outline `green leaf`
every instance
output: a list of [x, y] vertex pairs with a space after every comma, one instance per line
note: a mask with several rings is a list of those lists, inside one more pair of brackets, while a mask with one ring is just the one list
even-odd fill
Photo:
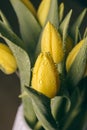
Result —
[[62, 20], [64, 15], [64, 3], [61, 3], [59, 7], [58, 14], [59, 19], [59, 23], [61, 23]]
[[11, 28], [10, 24], [5, 16], [1, 10], [0, 13], [1, 19], [6, 26], [11, 29]]
[[23, 85], [25, 85], [29, 86], [30, 80], [31, 67], [30, 60], [28, 55], [23, 49], [16, 45], [14, 44], [16, 43], [13, 43], [9, 40], [5, 38], [4, 38], [6, 42], [9, 46], [13, 53], [16, 59], [18, 67], [20, 74], [21, 81]]
[[[3, 38], [6, 42], [12, 51], [16, 59], [19, 71], [19, 75], [21, 83], [21, 93], [24, 93], [25, 91], [25, 85], [29, 86], [30, 82], [30, 78], [31, 70], [30, 60], [28, 54], [21, 48], [14, 43], [12, 42], [8, 39], [4, 37]], [[36, 121], [36, 116], [33, 110], [33, 105], [32, 107], [31, 98], [30, 100], [27, 96], [23, 96], [22, 98], [24, 110], [24, 115], [28, 122], [31, 126], [35, 126], [34, 125]]]
[[70, 34], [75, 41], [75, 37], [76, 33], [75, 34], [76, 27], [80, 28], [81, 25], [85, 15], [87, 11], [87, 9], [84, 9], [82, 12], [77, 18], [73, 24], [70, 29]]
[[[63, 46], [64, 53], [66, 53], [66, 44], [65, 40], [66, 42], [66, 38], [68, 35], [68, 30], [70, 19], [72, 14], [72, 10], [71, 9], [64, 19], [60, 25], [59, 28], [58, 27], [60, 34], [61, 32], [62, 38], [63, 44], [62, 42]], [[58, 65], [58, 71], [60, 72], [63, 77], [64, 77], [65, 69], [65, 60], [66, 54], [64, 54], [64, 56], [63, 61], [59, 64]]]
[[60, 122], [59, 123], [60, 125], [61, 120], [62, 120], [69, 110], [71, 105], [70, 99], [68, 97], [62, 96], [58, 96], [54, 97], [51, 101], [51, 105], [52, 113], [56, 121]]
[[59, 22], [58, 19], [58, 0], [51, 0], [50, 8], [48, 14], [46, 21], [45, 26], [48, 21], [49, 21], [58, 29]]
[[[68, 126], [67, 130], [77, 130], [75, 129], [80, 130], [87, 130], [85, 129], [87, 128], [83, 129], [84, 127], [85, 120], [86, 122], [85, 126], [87, 123], [87, 119], [86, 121], [87, 115], [87, 106], [86, 109], [84, 107], [73, 120], [69, 127]], [[65, 130], [65, 129], [64, 128], [64, 130]]]
[[70, 10], [68, 14], [67, 14], [65, 18], [62, 22], [59, 27], [59, 31], [61, 32], [63, 39], [63, 48], [65, 48], [65, 43], [64, 45], [65, 41], [66, 37], [67, 37], [69, 24], [72, 13], [72, 10]]
[[75, 44], [79, 43], [77, 42], [81, 40], [81, 36], [80, 31], [78, 27], [76, 27], [75, 36]]
[[68, 128], [68, 130], [79, 129], [77, 130], [82, 130], [84, 125], [85, 121], [87, 122], [87, 77], [85, 78], [84, 78], [79, 82], [78, 86], [71, 96], [71, 100], [72, 104], [71, 109], [71, 114], [73, 110], [75, 113], [76, 105], [77, 107], [77, 113], [79, 110], [79, 112], [74, 118], [71, 122]]
[[86, 38], [87, 36], [87, 26], [84, 32], [83, 37], [84, 38]]
[[51, 113], [50, 103], [50, 99], [44, 95], [31, 88], [26, 88], [26, 92], [28, 93], [29, 97], [30, 98], [31, 98], [34, 110], [36, 114], [38, 119], [41, 123], [44, 128], [44, 129], [49, 130], [58, 130], [57, 127], [56, 121], [54, 119]]
[[[80, 82], [80, 85], [82, 89], [80, 90], [78, 85], [78, 89], [77, 87], [73, 93], [72, 93], [71, 97], [70, 101], [71, 99], [71, 105], [70, 110], [67, 114], [66, 117], [64, 117], [63, 121], [61, 123], [62, 130], [68, 129], [66, 130], [71, 130], [75, 129], [82, 130], [85, 120], [87, 116], [87, 101], [85, 98], [85, 95], [87, 95], [85, 90], [87, 90], [86, 83], [87, 83], [87, 79], [85, 83], [84, 81], [84, 84]], [[85, 100], [86, 102], [84, 102]], [[63, 123], [63, 127], [62, 125]]]
[[11, 3], [15, 11], [19, 22], [20, 32], [23, 39], [27, 48], [28, 48], [29, 52], [35, 51], [34, 50], [36, 46], [37, 42], [41, 29], [40, 25], [39, 24], [31, 12], [25, 5], [21, 0], [10, 0]]
[[85, 69], [87, 62], [87, 38], [85, 38], [85, 40], [83, 44], [76, 57], [73, 63], [72, 64], [70, 69], [68, 73], [67, 74], [66, 81], [68, 85], [68, 89], [69, 89], [71, 93], [74, 88], [82, 78], [85, 71]]
[[1, 21], [0, 22], [0, 35], [8, 39], [17, 45], [26, 50], [24, 42], [15, 34], [12, 30]]

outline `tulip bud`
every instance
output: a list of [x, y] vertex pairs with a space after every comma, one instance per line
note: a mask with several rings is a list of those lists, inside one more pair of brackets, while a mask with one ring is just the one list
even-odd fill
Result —
[[32, 3], [28, 0], [21, 0], [25, 5], [32, 13], [36, 18], [36, 11]]
[[51, 56], [49, 53], [41, 53], [38, 57], [33, 70], [32, 85], [33, 88], [38, 91], [42, 93], [50, 98], [53, 98], [58, 92], [60, 87], [60, 83], [59, 79], [58, 72]]
[[49, 22], [47, 23], [42, 35], [41, 44], [41, 48], [42, 52], [50, 52], [51, 55], [55, 63], [58, 63], [62, 61], [64, 54], [63, 49], [61, 36], [60, 35], [53, 25]]
[[84, 39], [80, 41], [72, 50], [69, 54], [66, 61], [66, 70], [68, 71], [70, 68], [76, 57], [79, 51], [83, 44], [85, 39]]
[[67, 56], [72, 49], [73, 47], [73, 41], [70, 36], [68, 36], [66, 37], [65, 46], [65, 52]]
[[16, 61], [14, 56], [13, 56], [11, 51], [7, 45], [0, 43], [0, 68], [4, 73], [9, 74], [10, 74], [16, 71], [17, 67]]
[[37, 14], [38, 19], [42, 27], [43, 26], [44, 26], [47, 16], [49, 11], [51, 0], [42, 0], [42, 1], [38, 9]]

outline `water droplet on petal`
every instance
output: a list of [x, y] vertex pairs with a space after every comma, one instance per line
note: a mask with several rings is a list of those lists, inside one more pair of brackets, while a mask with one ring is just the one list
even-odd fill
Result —
[[39, 83], [42, 84], [42, 80], [39, 80]]

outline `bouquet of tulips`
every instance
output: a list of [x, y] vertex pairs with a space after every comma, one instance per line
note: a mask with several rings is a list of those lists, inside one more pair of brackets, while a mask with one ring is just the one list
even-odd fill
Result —
[[11, 74], [15, 72], [19, 75], [20, 81], [21, 93], [19, 96], [22, 100], [23, 108], [23, 112], [24, 118], [28, 125], [34, 130], [82, 130], [85, 123], [87, 119], [87, 27], [84, 31], [83, 36], [80, 32], [80, 27], [86, 13], [87, 9], [84, 9], [74, 22], [70, 27], [69, 25], [72, 14], [72, 8], [64, 17], [64, 3], [58, 4], [58, 0], [42, 0], [36, 12], [35, 8], [32, 3], [28, 0], [10, 0], [12, 6], [16, 14], [18, 21], [21, 38], [14, 32], [8, 20], [2, 12], [0, 12], [0, 36], [4, 41], [4, 43], [0, 43], [0, 69], [6, 74]]

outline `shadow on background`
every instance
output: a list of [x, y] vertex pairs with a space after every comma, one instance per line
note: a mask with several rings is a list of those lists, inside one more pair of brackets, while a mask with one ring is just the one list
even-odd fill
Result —
[[[15, 117], [16, 112], [18, 107], [20, 103], [20, 98], [19, 100], [18, 96], [20, 93], [20, 85], [19, 80], [15, 74], [9, 76], [5, 75], [1, 72], [0, 73], [0, 130], [11, 130], [12, 128], [12, 127]], [[86, 7], [87, 7], [87, 1], [85, 0], [71, 0], [73, 1], [69, 0], [59, 0], [59, 4], [60, 2], [64, 2], [65, 4], [65, 12], [66, 10], [65, 15], [72, 7], [73, 11], [72, 24], [74, 21], [74, 20], [81, 11]], [[15, 14], [9, 2], [9, 0], [3, 0], [0, 4], [0, 8], [4, 13], [8, 19], [13, 28], [14, 32], [16, 32], [19, 36], [18, 22]], [[84, 20], [82, 28], [81, 27], [82, 33], [85, 27], [86, 25], [87, 27], [87, 16], [85, 20]], [[32, 0], [33, 4], [35, 4], [37, 8], [40, 1], [38, 0], [38, 3], [36, 2], [37, 0]]]

